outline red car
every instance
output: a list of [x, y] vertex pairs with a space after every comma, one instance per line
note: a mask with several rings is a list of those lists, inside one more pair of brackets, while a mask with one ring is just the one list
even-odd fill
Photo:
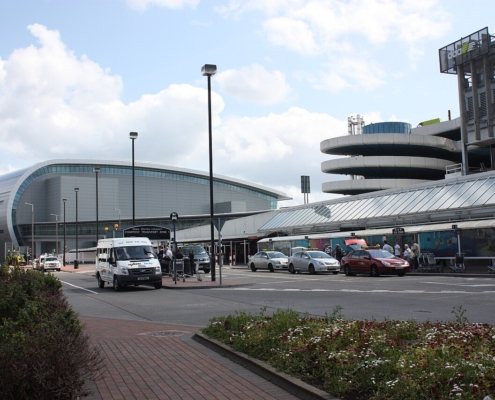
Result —
[[395, 256], [389, 252], [381, 249], [358, 249], [360, 250], [355, 250], [342, 258], [341, 267], [346, 276], [357, 274], [369, 274], [372, 276], [376, 277], [382, 274], [387, 275], [396, 275], [403, 276], [410, 270], [410, 266], [408, 262], [400, 258]]

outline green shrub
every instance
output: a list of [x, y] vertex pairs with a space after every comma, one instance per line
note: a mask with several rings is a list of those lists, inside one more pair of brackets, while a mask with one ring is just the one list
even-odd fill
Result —
[[61, 290], [61, 282], [52, 275], [16, 268], [11, 273], [2, 268], [0, 272], [0, 399], [74, 399], [88, 395], [83, 388], [86, 379], [97, 379], [103, 364], [100, 351], [92, 346], [76, 314], [71, 308]]

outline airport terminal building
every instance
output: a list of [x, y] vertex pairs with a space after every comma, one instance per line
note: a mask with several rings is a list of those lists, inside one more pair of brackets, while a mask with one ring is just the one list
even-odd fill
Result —
[[[4, 257], [8, 250], [19, 249], [24, 255], [34, 242], [34, 255], [56, 252], [62, 254], [65, 242], [67, 252], [75, 248], [77, 239], [78, 249], [94, 247], [98, 238], [117, 236], [121, 238], [123, 229], [136, 225], [162, 226], [172, 229], [170, 215], [173, 211], [180, 215], [176, 229], [209, 224], [210, 200], [210, 185], [209, 174], [199, 171], [156, 164], [136, 162], [134, 168], [134, 197], [133, 192], [133, 171], [131, 162], [125, 161], [60, 159], [47, 161], [0, 176], [0, 240], [2, 244], [0, 257]], [[225, 176], [213, 175], [214, 213], [227, 219], [236, 216], [250, 215], [278, 208], [278, 201], [290, 199], [285, 194], [265, 187]], [[135, 219], [133, 223], [133, 203]]]

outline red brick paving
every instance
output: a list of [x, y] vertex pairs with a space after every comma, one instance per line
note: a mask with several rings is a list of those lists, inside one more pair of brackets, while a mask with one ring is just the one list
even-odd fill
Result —
[[[124, 400], [141, 399], [291, 399], [297, 398], [284, 390], [192, 340], [192, 335], [196, 328], [155, 323], [79, 316], [92, 340], [101, 347], [105, 360], [105, 367], [101, 381], [88, 382], [88, 387], [93, 393], [87, 399], [92, 400], [120, 399]], [[148, 336], [144, 333], [156, 333]]]

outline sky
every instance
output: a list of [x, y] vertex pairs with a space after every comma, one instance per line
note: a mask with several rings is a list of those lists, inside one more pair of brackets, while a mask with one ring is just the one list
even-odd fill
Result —
[[335, 157], [320, 153], [320, 142], [347, 134], [347, 117], [362, 114], [366, 124], [389, 121], [408, 122], [414, 127], [426, 119], [459, 117], [456, 76], [439, 72], [438, 49], [485, 27], [494, 35], [495, 2], [491, 0], [336, 0], [0, 0], [0, 175], [53, 158], [131, 160], [132, 148], [128, 132], [139, 132], [135, 145], [135, 160], [209, 172], [209, 151], [207, 78], [202, 76], [201, 69], [204, 64], [217, 64], [217, 73], [211, 79], [213, 162], [214, 173], [262, 185], [286, 193], [292, 200], [278, 203], [281, 207], [304, 204], [300, 183], [302, 174], [311, 177], [310, 203], [339, 197], [321, 192], [322, 183], [350, 177], [321, 173], [321, 162]]

